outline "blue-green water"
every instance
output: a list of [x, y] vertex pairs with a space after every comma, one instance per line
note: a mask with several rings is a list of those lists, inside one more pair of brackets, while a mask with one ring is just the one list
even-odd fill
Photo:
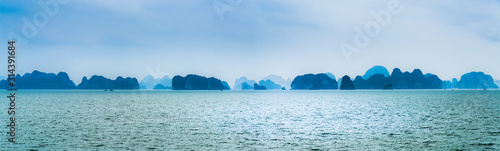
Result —
[[500, 150], [500, 91], [445, 91], [441, 90], [429, 91], [120, 91], [106, 92], [102, 91], [54, 90], [17, 90], [16, 119], [16, 144], [7, 142], [8, 120], [7, 110], [8, 104], [7, 91], [1, 91], [4, 98], [0, 107], [1, 131], [0, 150], [172, 150], [353, 150], [453, 150], [457, 149], [474, 150]]

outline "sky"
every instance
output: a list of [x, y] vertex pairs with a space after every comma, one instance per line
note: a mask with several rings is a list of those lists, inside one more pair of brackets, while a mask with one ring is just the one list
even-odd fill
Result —
[[[148, 74], [156, 77], [195, 74], [211, 77], [216, 77], [233, 85], [235, 79], [244, 76], [257, 81], [268, 75], [274, 74], [293, 79], [296, 75], [330, 72], [337, 77], [362, 75], [366, 70], [375, 65], [386, 66], [390, 73], [396, 67], [404, 71], [411, 71], [417, 67], [425, 73], [434, 73], [444, 80], [459, 78], [462, 74], [474, 71], [482, 71], [500, 80], [500, 1], [494, 0], [475, 1], [465, 0], [443, 0], [439, 1], [427, 0], [382, 0], [378, 1], [364, 0], [317, 0], [313, 1], [299, 0], [206, 0], [184, 1], [162, 0], [87, 0], [83, 1], [69, 0], [58, 0], [22, 1], [0, 0], [0, 38], [4, 41], [0, 46], [7, 49], [7, 40], [16, 40], [17, 52], [17, 72], [21, 74], [35, 70], [54, 73], [62, 71], [67, 72], [72, 80], [78, 85], [83, 76], [102, 75], [113, 79], [118, 76], [142, 78]], [[0, 66], [7, 66], [7, 53], [0, 55]]]

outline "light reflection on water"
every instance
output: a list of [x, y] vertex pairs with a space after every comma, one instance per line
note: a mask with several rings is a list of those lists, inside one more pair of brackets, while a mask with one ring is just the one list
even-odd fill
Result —
[[[1, 129], [2, 134], [0, 144], [2, 150], [125, 150], [271, 150], [375, 150], [379, 149], [396, 150], [420, 150], [424, 149], [439, 150], [471, 149], [476, 150], [491, 149], [500, 150], [500, 91], [350, 91], [123, 91], [103, 92], [105, 91], [20, 90], [17, 97], [17, 144], [7, 143], [7, 127]], [[8, 125], [7, 113], [0, 115], [2, 125]], [[7, 104], [1, 105], [1, 111], [7, 111]], [[7, 91], [2, 91], [2, 95], [7, 96]]]

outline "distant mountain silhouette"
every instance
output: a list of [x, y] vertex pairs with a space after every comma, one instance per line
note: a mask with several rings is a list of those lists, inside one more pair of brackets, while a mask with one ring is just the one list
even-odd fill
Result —
[[366, 80], [360, 76], [357, 76], [353, 82], [355, 88], [358, 89], [382, 89], [384, 85], [388, 84], [388, 79], [385, 78], [384, 75], [380, 74], [377, 74], [373, 75], [369, 78]]
[[453, 85], [454, 84], [450, 81], [446, 80], [444, 81], [442, 81], [442, 88], [445, 89], [449, 89], [454, 88]]
[[332, 79], [336, 79], [336, 78], [332, 73], [328, 72], [327, 73], [323, 73], [325, 74]]
[[[253, 89], [253, 84], [254, 84], [257, 82], [253, 80], [249, 80], [245, 77], [240, 77], [240, 78], [235, 80], [235, 86], [232, 88], [236, 90], [245, 89]], [[246, 84], [244, 88], [242, 84], [242, 83], [246, 83], [247, 85]]]
[[270, 75], [269, 75], [263, 78], [262, 80], [270, 80], [279, 85], [286, 88], [286, 89], [290, 89], [290, 86], [292, 81], [289, 77], [286, 81], [283, 77], [276, 75], [272, 74]]
[[455, 78], [453, 78], [452, 81], [452, 88], [458, 88], [458, 80]]
[[346, 75], [343, 78], [342, 76], [340, 90], [354, 90], [355, 88], [355, 87], [350, 77]]
[[485, 74], [482, 72], [472, 72], [462, 75], [461, 77], [457, 84], [457, 88], [462, 89], [498, 89], [499, 87], [494, 83], [493, 78], [489, 75]]
[[266, 86], [260, 85], [255, 83], [254, 86], [254, 90], [266, 90], [267, 89]]
[[118, 77], [114, 80], [109, 79], [102, 76], [97, 75], [93, 75], [89, 80], [86, 76], [82, 78], [82, 82], [78, 85], [78, 89], [139, 89], [139, 84], [136, 78], [129, 78], [131, 77], [124, 78], [120, 76]]
[[[342, 78], [338, 78], [337, 82], [341, 84], [338, 84], [338, 89], [340, 89], [342, 81]], [[352, 81], [351, 80], [351, 82], [352, 82]]]
[[322, 73], [320, 74], [308, 74], [302, 75], [295, 77], [293, 81], [292, 80], [291, 88], [294, 90], [310, 90], [329, 89], [338, 89], [338, 85], [336, 80], [329, 77], [327, 74]]
[[227, 82], [226, 81], [222, 81], [222, 83], [225, 91], [226, 90], [231, 90], [231, 89]]
[[401, 73], [401, 70], [398, 68], [394, 68], [393, 72], [389, 78], [390, 83], [392, 84], [394, 89], [438, 89], [442, 88], [442, 82], [440, 78], [433, 74], [429, 74], [423, 75], [422, 71], [419, 69], [414, 69], [412, 73], [407, 72]]
[[141, 80], [139, 84], [140, 84], [140, 89], [153, 89], [158, 83], [157, 84], [153, 76], [149, 75], [146, 76]]
[[213, 77], [207, 78], [206, 77], [192, 74], [190, 74], [185, 77], [179, 76], [180, 75], [175, 76], [172, 80], [172, 89], [175, 90], [223, 90], [224, 86], [221, 80], [218, 79]]
[[167, 88], [172, 86], [172, 79], [171, 79], [166, 75], [161, 78], [162, 79], [158, 78], [156, 79], [152, 76], [151, 75], [147, 75], [141, 80], [139, 84], [140, 84], [141, 89], [154, 89], [155, 86], [159, 84], [163, 85], [166, 89]]
[[[247, 83], [248, 82], [244, 82], [240, 84], [241, 86], [241, 90], [249, 90], [254, 89], [254, 86]], [[254, 84], [256, 84], [255, 82]]]
[[154, 86], [153, 89], [157, 90], [158, 89], [172, 89], [172, 87], [165, 86], [161, 84], [158, 84]]
[[[17, 89], [75, 89], [76, 87], [73, 81], [69, 79], [69, 77], [67, 73], [63, 72], [59, 72], [57, 75], [53, 73], [46, 73], [35, 70], [31, 73], [27, 73], [22, 76], [18, 75], [16, 75], [16, 80], [15, 82]], [[8, 88], [8, 81], [6, 80], [1, 80], [0, 83], [0, 88], [4, 89]]]
[[[367, 71], [364, 76], [371, 75], [366, 79], [361, 76], [357, 76], [352, 82], [350, 77], [346, 76], [339, 78], [337, 83], [334, 75], [330, 73], [316, 74], [306, 74], [295, 77], [293, 81], [288, 80], [276, 75], [271, 75], [267, 76], [257, 83], [253, 80], [248, 80], [245, 76], [235, 80], [235, 85], [234, 89], [257, 89], [261, 90], [264, 86], [267, 89], [282, 89], [289, 85], [281, 85], [278, 83], [289, 83], [291, 90], [341, 89], [343, 90], [352, 88], [359, 89], [442, 89], [456, 88], [463, 89], [497, 89], [500, 84], [500, 80], [494, 81], [492, 77], [482, 72], [472, 72], [463, 74], [459, 82], [455, 77], [450, 81], [443, 81], [437, 76], [433, 74], [423, 74], [421, 70], [415, 69], [411, 73], [407, 71], [403, 73], [400, 69], [396, 68], [393, 70], [391, 75], [387, 76], [385, 72], [385, 67], [381, 66], [374, 66]], [[126, 77], [128, 78], [118, 77], [114, 80], [109, 79], [102, 76], [95, 75], [88, 79], [84, 76], [81, 83], [77, 86], [69, 78], [68, 74], [64, 72], [55, 73], [46, 73], [35, 70], [31, 73], [27, 73], [22, 76], [16, 74], [16, 87], [19, 89], [114, 89], [137, 89], [141, 88], [150, 89], [165, 89], [190, 90], [230, 90], [228, 83], [212, 77], [208, 78], [196, 75], [189, 75], [185, 77], [177, 76], [176, 81], [166, 76], [160, 79], [155, 79], [151, 76], [144, 77], [139, 84], [135, 78]], [[8, 88], [8, 83], [5, 79], [0, 81], [0, 88], [4, 89]]]
[[428, 74], [424, 75], [420, 69], [415, 69], [412, 73], [406, 72], [402, 73], [400, 69], [395, 68], [389, 78], [382, 74], [375, 74], [371, 76], [366, 80], [360, 76], [357, 76], [353, 82], [356, 89], [382, 89], [390, 87], [394, 89], [438, 89], [442, 88], [442, 82], [437, 76], [432, 74]]
[[370, 78], [372, 76], [376, 74], [381, 74], [385, 77], [389, 77], [390, 75], [388, 71], [385, 67], [381, 66], [373, 66], [372, 68], [368, 69], [364, 75], [363, 76], [364, 79], [366, 80]]
[[265, 88], [270, 90], [274, 89], [282, 89], [282, 86], [278, 85], [280, 84], [277, 84], [270, 80], [261, 80], [260, 82], [259, 80], [259, 85], [267, 87]]

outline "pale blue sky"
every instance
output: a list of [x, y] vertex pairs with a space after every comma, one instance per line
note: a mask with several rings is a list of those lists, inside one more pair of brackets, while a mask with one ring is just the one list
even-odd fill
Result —
[[[66, 71], [78, 85], [82, 77], [97, 74], [112, 78], [120, 75], [137, 77], [140, 81], [147, 74], [185, 75], [191, 73], [207, 76], [215, 76], [232, 84], [237, 77], [246, 76], [250, 79], [258, 80], [270, 74], [280, 75], [286, 78], [308, 73], [330, 72], [339, 77], [345, 74], [353, 76], [362, 74], [373, 65], [384, 65], [391, 71], [395, 67], [410, 71], [419, 67], [423, 72], [436, 74], [442, 79], [447, 80], [471, 71], [483, 71], [500, 80], [500, 2], [493, 0], [478, 1], [454, 0], [433, 1], [387, 0], [376, 1], [324, 0], [309, 1], [303, 0], [243, 0], [239, 3], [231, 5], [228, 0], [207, 0], [185, 1], [153, 0], [142, 1], [136, 0], [125, 1], [117, 0], [88, 0], [84, 1], [66, 0], [57, 3], [58, 10], [53, 14], [48, 13], [38, 2], [56, 2], [52, 0], [30, 1], [21, 1], [0, 0], [0, 37], [5, 41], [2, 46], [6, 49], [9, 33], [19, 35], [23, 40], [18, 39], [18, 71], [23, 74], [35, 70], [50, 72]], [[357, 28], [364, 30], [365, 26], [376, 21], [371, 12], [388, 11], [388, 5], [398, 3], [401, 11], [396, 14], [392, 14], [387, 26], [381, 26], [379, 33], [370, 38], [370, 43], [346, 59], [340, 48], [342, 41], [353, 46]], [[38, 19], [38, 26], [34, 25], [37, 31], [27, 35], [22, 35], [27, 25], [23, 20], [33, 23], [33, 16]], [[215, 5], [231, 9], [218, 16]], [[0, 56], [0, 65], [5, 67], [7, 53]], [[44, 13], [49, 20], [43, 20]], [[50, 6], [51, 11], [56, 7]]]

